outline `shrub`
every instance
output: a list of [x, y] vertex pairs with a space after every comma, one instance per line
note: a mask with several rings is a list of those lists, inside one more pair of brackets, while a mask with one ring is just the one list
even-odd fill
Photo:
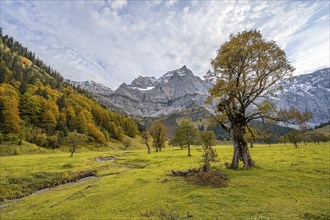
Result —
[[123, 142], [124, 150], [125, 150], [131, 146], [132, 145], [132, 141], [129, 139], [127, 138], [123, 140]]
[[10, 133], [11, 134], [8, 134], [4, 135], [4, 136], [3, 140], [5, 141], [9, 141], [13, 144], [17, 144], [19, 140], [19, 139], [18, 135]]
[[55, 135], [51, 135], [53, 136], [48, 136], [47, 139], [48, 144], [47, 145], [52, 148], [54, 149], [59, 147], [59, 140], [57, 136]]
[[65, 169], [69, 168], [73, 168], [75, 166], [71, 163], [67, 163], [63, 165], [62, 164], [62, 168], [66, 168]]
[[24, 138], [20, 137], [17, 144], [20, 145], [24, 144], [23, 143], [23, 139]]
[[36, 137], [36, 144], [39, 146], [46, 146], [47, 142], [47, 135], [44, 133], [40, 134], [37, 134]]

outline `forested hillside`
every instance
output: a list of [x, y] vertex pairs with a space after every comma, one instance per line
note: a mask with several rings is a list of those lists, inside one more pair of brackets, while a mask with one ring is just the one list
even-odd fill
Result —
[[32, 52], [11, 37], [4, 36], [1, 31], [0, 45], [0, 140], [16, 140], [20, 142], [23, 140], [34, 143], [40, 146], [55, 148], [59, 147], [70, 133], [76, 131], [84, 135], [85, 139], [91, 142], [96, 142], [104, 144], [111, 140], [122, 140], [124, 134], [134, 138], [138, 131], [136, 123], [130, 118], [110, 111], [104, 108], [94, 101], [86, 96], [84, 91], [73, 87], [65, 83], [61, 75], [50, 67], [46, 65]]

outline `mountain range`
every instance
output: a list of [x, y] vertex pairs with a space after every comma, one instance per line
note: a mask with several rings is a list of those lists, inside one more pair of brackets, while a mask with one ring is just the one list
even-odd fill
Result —
[[325, 68], [313, 72], [313, 73], [295, 76], [292, 81], [282, 81], [278, 84], [284, 89], [275, 97], [272, 97], [273, 101], [276, 105], [278, 109], [287, 109], [291, 107], [295, 107], [302, 112], [311, 112], [313, 115], [312, 119], [308, 122], [315, 125], [328, 122], [330, 121], [330, 68]]
[[[209, 94], [208, 91], [214, 84], [209, 81], [203, 80], [199, 77], [194, 75], [192, 71], [185, 66], [175, 70], [169, 71], [159, 78], [145, 76], [147, 77], [140, 76], [132, 81], [130, 84], [123, 83], [114, 91], [100, 84], [93, 82], [69, 82], [74, 85], [89, 91], [94, 98], [107, 107], [113, 110], [123, 112], [130, 115], [141, 118], [158, 117], [168, 118], [174, 115], [178, 118], [189, 116], [196, 120], [205, 118], [209, 114], [214, 112], [213, 107], [204, 103]], [[278, 83], [283, 89], [277, 94], [270, 97], [279, 109], [287, 109], [293, 106], [303, 113], [307, 111], [312, 112], [313, 117], [310, 121], [311, 126], [330, 121], [330, 68], [325, 68], [309, 74], [295, 76], [291, 81], [282, 81]]]

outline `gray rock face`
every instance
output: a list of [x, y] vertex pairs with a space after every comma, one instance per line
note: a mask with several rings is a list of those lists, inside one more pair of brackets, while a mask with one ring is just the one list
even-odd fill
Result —
[[313, 124], [318, 124], [330, 121], [330, 68], [326, 68], [314, 72], [309, 74], [301, 75], [294, 77], [293, 81], [283, 81], [278, 84], [284, 88], [278, 95], [278, 97], [271, 97], [272, 101], [276, 104], [277, 108], [282, 109], [288, 109], [292, 107], [297, 108], [300, 112], [304, 112], [308, 111], [312, 113], [313, 117], [309, 122]]
[[139, 77], [132, 81], [131, 86], [139, 88], [147, 89], [149, 87], [153, 87], [157, 82], [156, 78], [154, 77], [150, 77], [146, 76], [148, 77], [139, 76]]
[[68, 83], [74, 86], [78, 87], [78, 86], [82, 89], [89, 91], [92, 93], [94, 93], [102, 95], [108, 95], [114, 92], [113, 91], [113, 90], [101, 84], [97, 83], [93, 81], [75, 82], [77, 81], [67, 80]]
[[[154, 77], [139, 77], [130, 84], [123, 83], [118, 89], [113, 92], [109, 89], [99, 84], [84, 82], [79, 84], [80, 87], [90, 91], [95, 95], [97, 100], [101, 101], [103, 105], [115, 110], [120, 110], [132, 116], [153, 117], [157, 117], [163, 115], [169, 115], [174, 112], [188, 109], [192, 106], [199, 107], [213, 113], [212, 108], [204, 103], [209, 94], [208, 91], [212, 86], [212, 82], [202, 80], [196, 76], [185, 65], [182, 68], [168, 72], [158, 79]], [[277, 108], [286, 109], [294, 107], [303, 112], [310, 111], [314, 115], [310, 122], [313, 124], [319, 124], [330, 120], [330, 68], [326, 68], [309, 74], [296, 76], [291, 82], [283, 81], [279, 83], [284, 89], [276, 96], [269, 97], [276, 104]]]
[[109, 100], [111, 100], [112, 104], [123, 109], [126, 113], [136, 116], [141, 116], [156, 117], [160, 115], [167, 115], [174, 111], [182, 109], [193, 104], [205, 107], [204, 101], [208, 95], [208, 90], [211, 86], [211, 84], [204, 81], [194, 75], [185, 65], [182, 68], [168, 72], [158, 79], [151, 77], [139, 77], [132, 81], [131, 85], [123, 84], [109, 96]]

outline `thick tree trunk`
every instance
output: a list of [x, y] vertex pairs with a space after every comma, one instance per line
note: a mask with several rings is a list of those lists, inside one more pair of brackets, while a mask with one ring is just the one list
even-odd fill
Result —
[[250, 168], [255, 166], [255, 164], [250, 155], [247, 143], [244, 139], [245, 128], [244, 126], [236, 125], [232, 123], [231, 134], [233, 143], [234, 151], [231, 167], [235, 169], [237, 169], [239, 164], [239, 161], [242, 161], [244, 165], [244, 168]]
[[190, 145], [188, 143], [188, 157], [191, 156], [190, 151]]

